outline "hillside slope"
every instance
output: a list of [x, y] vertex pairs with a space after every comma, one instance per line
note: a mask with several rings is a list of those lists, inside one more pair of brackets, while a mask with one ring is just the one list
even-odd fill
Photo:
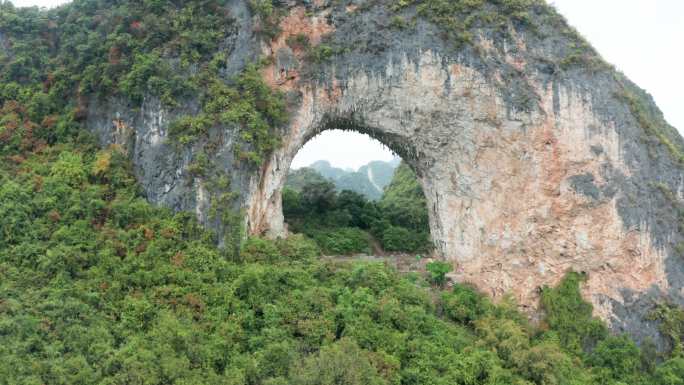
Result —
[[[627, 338], [607, 336], [605, 325], [591, 316], [591, 305], [582, 301], [579, 290], [584, 277], [570, 273], [559, 288], [544, 288], [545, 328], [533, 328], [510, 300], [496, 305], [467, 286], [439, 289], [440, 277], [401, 276], [380, 263], [338, 263], [318, 259], [318, 248], [302, 236], [276, 241], [250, 238], [237, 255], [215, 246], [215, 235], [203, 229], [190, 215], [153, 207], [140, 195], [127, 158], [120, 148], [100, 150], [86, 141], [68, 145], [44, 146], [39, 150], [11, 151], [3, 144], [5, 162], [0, 170], [0, 385], [59, 384], [104, 384], [137, 385], [188, 384], [351, 384], [552, 384], [569, 385], [606, 384], [668, 385], [684, 380], [680, 340], [673, 340], [674, 356], [656, 367], [654, 351], [639, 348]], [[669, 311], [669, 318], [682, 316]], [[596, 347], [585, 353], [583, 346]]]
[[0, 3], [0, 154], [3, 168], [22, 162], [33, 153], [70, 144], [77, 153], [92, 135], [101, 148], [117, 147], [132, 163], [132, 172], [145, 199], [152, 204], [192, 214], [222, 248], [235, 254], [245, 234], [277, 237], [285, 234], [281, 194], [293, 158], [305, 143], [323, 130], [335, 128], [363, 132], [382, 142], [405, 160], [417, 175], [424, 192], [435, 252], [452, 266], [452, 279], [471, 284], [498, 300], [511, 294], [532, 319], [540, 317], [540, 288], [557, 285], [569, 270], [587, 273], [583, 296], [615, 333], [625, 332], [644, 342], [653, 339], [662, 350], [667, 348], [668, 334], [661, 334], [652, 319], [663, 306], [684, 305], [684, 262], [680, 256], [684, 239], [682, 231], [684, 142], [675, 129], [666, 123], [650, 96], [615, 70], [543, 0], [288, 1], [196, 0], [185, 2], [79, 0], [52, 10], [16, 9], [6, 2]]

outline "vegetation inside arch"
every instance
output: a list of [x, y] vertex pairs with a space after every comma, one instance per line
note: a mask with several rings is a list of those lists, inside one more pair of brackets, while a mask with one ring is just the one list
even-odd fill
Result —
[[430, 235], [426, 200], [421, 186], [414, 172], [406, 163], [373, 161], [356, 172], [333, 167], [327, 161], [318, 161], [309, 167], [301, 168], [291, 172], [282, 194], [284, 216], [290, 232], [305, 234], [316, 242], [325, 254], [330, 255], [402, 253], [425, 254], [431, 252], [432, 244]]

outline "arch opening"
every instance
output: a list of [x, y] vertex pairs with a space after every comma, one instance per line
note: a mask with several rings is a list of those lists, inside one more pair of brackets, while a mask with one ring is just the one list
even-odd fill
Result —
[[421, 178], [416, 169], [415, 152], [410, 144], [402, 142], [399, 137], [393, 137], [367, 128], [351, 127], [341, 122], [335, 122], [312, 134], [297, 150], [292, 160], [280, 195], [286, 233], [301, 233], [311, 238], [319, 244], [324, 254], [337, 256], [359, 254], [378, 257], [419, 256], [432, 255], [434, 248], [430, 228], [430, 216]]

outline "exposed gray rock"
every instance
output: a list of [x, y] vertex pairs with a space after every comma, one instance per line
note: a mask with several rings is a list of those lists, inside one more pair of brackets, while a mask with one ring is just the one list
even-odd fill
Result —
[[585, 173], [587, 174], [577, 175], [570, 177], [570, 182], [574, 190], [587, 196], [594, 200], [598, 200], [600, 197], [600, 191], [594, 182], [594, 176], [590, 173]]

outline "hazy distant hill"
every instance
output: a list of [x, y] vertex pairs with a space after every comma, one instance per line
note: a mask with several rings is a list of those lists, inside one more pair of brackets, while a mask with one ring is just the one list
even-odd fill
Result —
[[346, 170], [341, 168], [333, 167], [328, 160], [319, 160], [309, 165], [309, 168], [313, 169], [326, 178], [333, 180], [338, 180], [346, 174], [352, 173], [355, 171], [348, 169]]
[[377, 200], [381, 198], [384, 187], [388, 185], [392, 179], [394, 172], [400, 162], [398, 158], [388, 162], [382, 161], [373, 161], [362, 167], [357, 171], [341, 169], [333, 166], [327, 160], [320, 160], [312, 164], [308, 167], [291, 171], [288, 177], [287, 186], [296, 190], [300, 189], [305, 181], [319, 179], [321, 176], [332, 181], [338, 190], [351, 190], [362, 194], [372, 200]]
[[304, 167], [299, 169], [294, 170], [290, 170], [286, 183], [286, 187], [290, 188], [296, 191], [301, 191], [303, 186], [311, 183], [329, 180], [323, 176], [317, 171], [312, 168], [308, 167]]

